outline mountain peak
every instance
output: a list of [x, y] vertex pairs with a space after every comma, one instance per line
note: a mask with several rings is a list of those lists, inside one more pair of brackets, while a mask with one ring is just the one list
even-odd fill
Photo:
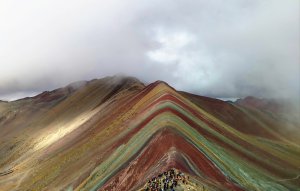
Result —
[[248, 96], [242, 99], [238, 99], [235, 103], [242, 106], [250, 108], [255, 108], [264, 111], [266, 111], [274, 113], [280, 113], [283, 108], [284, 107], [282, 103], [273, 99], [259, 98], [257, 98], [253, 96]]
[[[81, 190], [139, 190], [148, 185], [149, 179], [174, 168], [190, 177], [188, 184], [204, 190], [266, 190], [271, 188], [275, 190], [294, 190], [300, 186], [296, 180], [299, 174], [297, 168], [300, 164], [298, 155], [300, 139], [296, 133], [281, 129], [284, 125], [290, 129], [294, 128], [294, 124], [287, 121], [283, 122], [272, 116], [256, 110], [238, 107], [234, 104], [218, 100], [177, 91], [165, 82], [157, 81], [146, 86], [136, 78], [120, 76], [112, 76], [104, 78], [72, 83], [64, 87], [51, 91], [47, 91], [25, 101], [0, 104], [0, 155], [0, 173], [1, 179], [0, 190], [66, 190], [70, 189]], [[265, 101], [250, 97], [240, 101], [241, 104], [247, 103], [256, 107], [264, 105]], [[11, 180], [19, 180], [18, 184], [14, 184]], [[294, 181], [277, 181], [289, 179]], [[175, 177], [167, 177], [171, 180]]]

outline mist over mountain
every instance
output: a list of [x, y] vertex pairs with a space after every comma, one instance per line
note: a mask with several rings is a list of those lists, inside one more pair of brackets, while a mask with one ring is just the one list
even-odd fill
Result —
[[225, 2], [218, 0], [213, 1], [203, 0], [196, 1], [182, 0], [149, 1], [145, 0], [112, 0], [108, 2], [89, 0], [67, 0], [63, 1], [53, 0], [36, 1], [32, 0], [21, 2], [12, 0], [0, 2], [0, 60], [1, 64], [0, 87], [0, 99], [11, 100], [34, 95], [43, 91], [63, 86], [71, 82], [86, 79], [91, 79], [118, 74], [134, 76], [146, 83], [150, 83], [158, 79], [165, 81], [177, 89], [216, 98], [243, 98], [247, 96], [253, 96], [261, 98], [296, 99], [300, 106], [300, 82], [299, 54], [300, 50], [299, 1], [295, 0], [284, 1], [280, 0], [229, 0]]
[[266, 191], [289, 191], [300, 190], [300, 1], [296, 0], [126, 0], [99, 1], [95, 0], [25, 0], [0, 1], [0, 191], [134, 191], [225, 191]]

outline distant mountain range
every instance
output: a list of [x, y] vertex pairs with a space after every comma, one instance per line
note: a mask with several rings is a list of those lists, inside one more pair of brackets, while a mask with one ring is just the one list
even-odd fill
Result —
[[186, 187], [194, 190], [300, 190], [300, 128], [299, 121], [287, 114], [281, 105], [272, 100], [249, 97], [232, 102], [227, 102], [211, 98], [178, 91], [160, 80], [146, 86], [136, 78], [115, 76], [89, 81], [77, 82], [56, 90], [44, 92], [34, 97], [26, 98], [11, 102], [0, 102], [0, 190], [109, 190], [142, 190], [147, 188], [148, 181], [154, 176], [174, 168], [189, 176]]

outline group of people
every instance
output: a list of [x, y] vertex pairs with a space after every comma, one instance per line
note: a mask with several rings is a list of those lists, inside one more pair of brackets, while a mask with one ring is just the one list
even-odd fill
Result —
[[156, 177], [154, 177], [148, 181], [147, 185], [146, 186], [145, 191], [175, 191], [175, 188], [181, 184], [187, 184], [188, 176], [186, 177], [183, 172], [178, 171], [175, 169], [171, 169], [169, 170], [164, 172], [160, 174]]

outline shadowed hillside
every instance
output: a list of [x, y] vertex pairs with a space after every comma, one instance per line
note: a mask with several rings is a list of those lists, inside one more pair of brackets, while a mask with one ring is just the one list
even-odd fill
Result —
[[146, 86], [137, 79], [129, 77], [108, 77], [103, 79], [73, 83], [63, 88], [43, 93], [34, 97], [8, 102], [0, 102], [0, 190], [141, 190], [147, 187], [147, 183], [152, 177], [174, 168], [189, 176], [189, 181], [180, 188], [191, 188], [198, 190], [297, 190], [300, 186], [300, 169], [299, 124], [288, 120], [277, 113], [279, 108], [266, 109], [269, 105], [254, 104], [254, 98], [250, 101], [228, 102], [177, 91], [164, 82], [158, 81]]

